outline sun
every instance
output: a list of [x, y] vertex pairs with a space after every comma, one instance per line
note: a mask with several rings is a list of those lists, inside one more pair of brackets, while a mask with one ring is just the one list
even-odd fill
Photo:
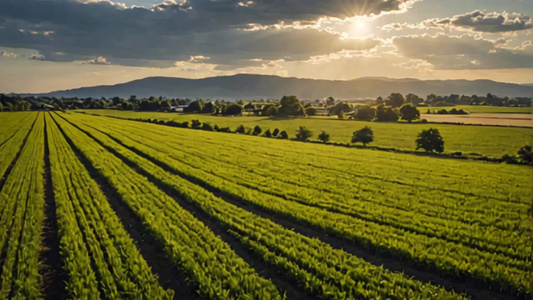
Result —
[[370, 32], [370, 28], [368, 22], [366, 18], [355, 18], [351, 20], [351, 28], [350, 32], [352, 36], [361, 37], [368, 35]]

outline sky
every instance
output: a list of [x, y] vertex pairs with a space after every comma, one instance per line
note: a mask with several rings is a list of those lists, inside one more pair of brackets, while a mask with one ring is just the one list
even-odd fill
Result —
[[0, 93], [37, 93], [88, 86], [116, 84], [150, 76], [197, 78], [245, 73], [264, 74], [292, 77], [344, 80], [370, 76], [431, 80], [458, 79], [482, 79], [518, 83], [533, 83], [533, 0], [237, 0], [116, 0], [0, 0]]

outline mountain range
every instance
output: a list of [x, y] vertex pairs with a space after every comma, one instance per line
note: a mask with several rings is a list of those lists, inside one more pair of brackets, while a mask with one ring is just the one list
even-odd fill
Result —
[[287, 95], [295, 95], [304, 100], [320, 99], [331, 96], [345, 100], [385, 97], [394, 92], [405, 94], [411, 93], [424, 97], [429, 94], [444, 95], [454, 94], [465, 95], [485, 95], [489, 93], [500, 96], [521, 97], [533, 97], [533, 86], [499, 82], [488, 80], [440, 80], [396, 79], [381, 77], [366, 77], [350, 80], [328, 80], [293, 78], [266, 75], [244, 74], [229, 76], [224, 76], [195, 79], [168, 77], [150, 77], [114, 85], [86, 87], [67, 90], [56, 91], [38, 96], [73, 97], [113, 97], [118, 96], [126, 99], [132, 95], [139, 97], [160, 96], [175, 98], [183, 98], [224, 99], [228, 100], [239, 99], [249, 100], [256, 99], [275, 99]]

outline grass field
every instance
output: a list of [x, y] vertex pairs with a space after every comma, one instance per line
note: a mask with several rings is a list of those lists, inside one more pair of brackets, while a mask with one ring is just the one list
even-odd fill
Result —
[[505, 154], [516, 154], [519, 148], [527, 144], [531, 144], [533, 139], [532, 129], [524, 128], [493, 127], [485, 126], [466, 126], [439, 124], [426, 124], [388, 123], [368, 122], [319, 117], [314, 118], [276, 119], [249, 116], [239, 117], [230, 117], [212, 116], [208, 114], [188, 114], [120, 111], [114, 110], [88, 110], [85, 112], [96, 114], [126, 118], [152, 118], [165, 121], [172, 120], [180, 122], [196, 119], [223, 127], [228, 126], [233, 130], [240, 125], [251, 127], [258, 125], [264, 130], [277, 128], [287, 131], [290, 137], [294, 137], [296, 129], [300, 126], [305, 126], [313, 131], [314, 135], [311, 139], [316, 140], [322, 129], [330, 134], [332, 142], [348, 143], [351, 139], [353, 132], [366, 126], [370, 126], [374, 133], [374, 142], [370, 145], [407, 150], [414, 150], [416, 146], [415, 140], [419, 132], [430, 127], [438, 128], [445, 142], [445, 152], [454, 152], [459, 151], [465, 154], [474, 153], [487, 156], [500, 157]]
[[187, 129], [74, 113], [0, 113], [4, 126], [0, 131], [0, 285], [0, 299], [189, 299], [193, 298], [210, 299], [465, 299], [527, 298], [532, 296], [531, 199], [531, 167], [419, 156], [364, 149], [358, 149]]
[[474, 105], [455, 105], [457, 106], [433, 107], [420, 107], [419, 109], [421, 113], [426, 113], [427, 109], [429, 109], [432, 111], [437, 111], [443, 109], [449, 110], [453, 108], [460, 109], [464, 110], [470, 113], [533, 113], [533, 107], [504, 107], [496, 106]]

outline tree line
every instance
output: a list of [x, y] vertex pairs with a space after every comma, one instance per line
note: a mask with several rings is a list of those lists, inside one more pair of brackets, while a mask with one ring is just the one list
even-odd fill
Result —
[[332, 96], [322, 100], [318, 99], [313, 101], [301, 101], [295, 96], [285, 96], [278, 100], [261, 100], [246, 102], [242, 100], [234, 101], [198, 99], [157, 97], [139, 98], [133, 95], [126, 99], [118, 97], [107, 98], [49, 97], [43, 96], [39, 97], [33, 96], [22, 97], [16, 94], [0, 94], [0, 111], [49, 110], [84, 109], [103, 109], [107, 108], [138, 111], [181, 111], [193, 113], [206, 113], [226, 115], [241, 115], [245, 113], [263, 116], [298, 116], [322, 114], [335, 115], [343, 118], [366, 119], [371, 117], [377, 121], [393, 121], [403, 117], [398, 110], [404, 105], [409, 105], [413, 107], [465, 105], [480, 105], [528, 107], [532, 105], [532, 97], [499, 97], [490, 93], [485, 96], [474, 95], [470, 96], [452, 94], [448, 96], [442, 96], [433, 94], [427, 95], [425, 99], [411, 93], [404, 96], [399, 93], [393, 93], [385, 98], [379, 97], [367, 105], [354, 104], [347, 101], [336, 100]]

